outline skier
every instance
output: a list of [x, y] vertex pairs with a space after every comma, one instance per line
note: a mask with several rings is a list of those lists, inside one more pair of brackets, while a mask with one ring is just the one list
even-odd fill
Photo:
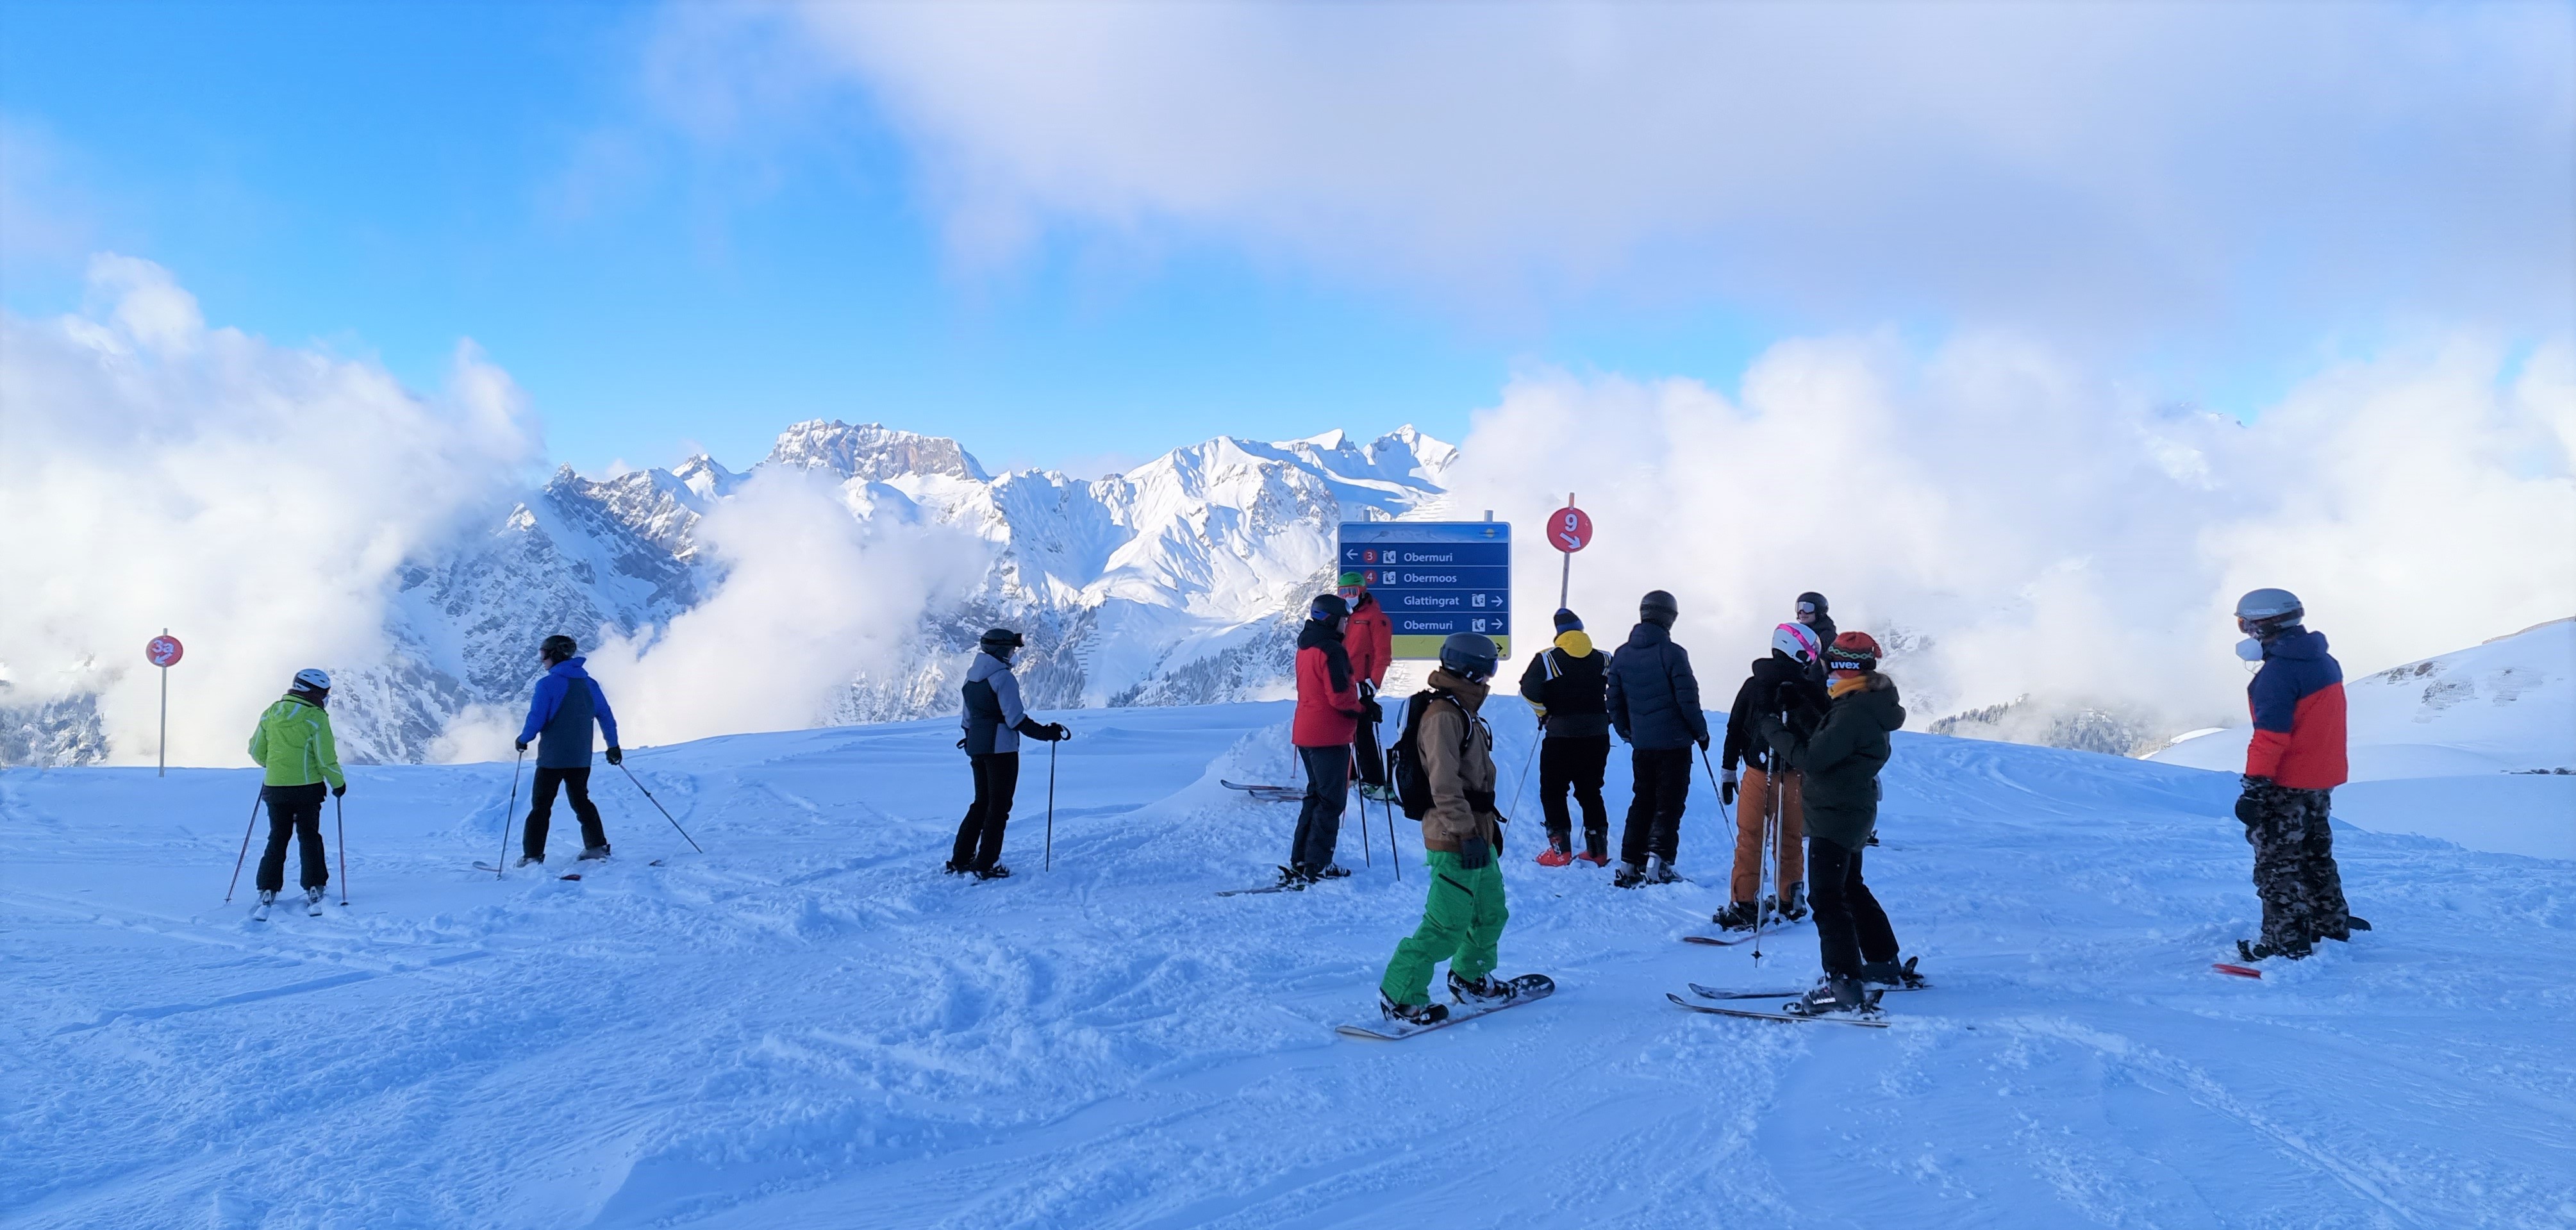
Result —
[[1858, 631], [1840, 634], [1823, 654], [1829, 674], [1829, 708], [1811, 736], [1801, 737], [1794, 714], [1765, 713], [1758, 721], [1776, 764], [1785, 764], [1803, 775], [1806, 824], [1813, 837], [1811, 883], [1823, 976], [1800, 1004], [1808, 1012], [1865, 1009], [1872, 1001], [1864, 983], [1901, 984], [1908, 976], [1897, 960], [1900, 948], [1886, 915], [1863, 880], [1863, 850], [1877, 818], [1878, 774], [1891, 755], [1889, 733], [1901, 727], [1906, 716], [1894, 681], [1876, 670], [1880, 649], [1872, 636]]
[[542, 640], [539, 654], [547, 670], [535, 687], [528, 716], [514, 746], [523, 754], [533, 740], [538, 746], [538, 758], [523, 835], [523, 854], [516, 865], [543, 864], [552, 808], [558, 786], [562, 787], [578, 820], [584, 844], [579, 860], [607, 859], [611, 852], [599, 812], [588, 795], [594, 719], [607, 742], [606, 757], [611, 766], [623, 764], [615, 718], [600, 686], [587, 675], [573, 638], [557, 633]]
[[262, 918], [282, 890], [286, 847], [291, 836], [297, 842], [300, 858], [300, 881], [309, 911], [317, 912], [330, 875], [319, 823], [326, 787], [332, 797], [344, 796], [347, 788], [326, 706], [331, 681], [323, 669], [309, 668], [296, 672], [289, 691], [262, 714], [247, 745], [251, 758], [264, 769], [261, 796], [269, 811], [272, 826], [255, 877]]
[[1795, 621], [1811, 630], [1819, 645], [1830, 645], [1837, 637], [1836, 625], [1830, 615], [1829, 604], [1823, 595], [1814, 591], [1807, 591], [1799, 595], [1795, 603]]
[[1383, 711], [1376, 698], [1391, 661], [1391, 619], [1369, 591], [1363, 572], [1347, 571], [1339, 574], [1337, 593], [1351, 609], [1342, 637], [1353, 674], [1357, 677], [1363, 712], [1361, 721], [1355, 726], [1354, 757], [1360, 779], [1362, 799], [1393, 799], [1387, 784], [1385, 759], [1378, 743], [1377, 726], [1383, 719]]
[[1338, 594], [1322, 594], [1311, 601], [1308, 620], [1300, 632], [1295, 660], [1296, 706], [1291, 733], [1306, 775], [1307, 789], [1292, 843], [1289, 863], [1281, 868], [1282, 884], [1301, 885], [1350, 875], [1334, 861], [1339, 825], [1349, 794], [1353, 742], [1365, 711], [1344, 639], [1343, 627], [1350, 608]]
[[2371, 929], [2365, 920], [2350, 915], [2333, 854], [2329, 816], [2331, 789], [2347, 780], [2346, 713], [2341, 669], [2322, 634], [2304, 629], [2302, 603], [2287, 590], [2268, 588], [2248, 592], [2235, 607], [2238, 627], [2248, 637], [2238, 645], [2239, 657], [2263, 664], [2247, 688], [2254, 727], [2236, 813], [2255, 852], [2253, 878], [2264, 909], [2259, 941], [2239, 941], [2240, 952], [2247, 961], [2278, 955], [2296, 959], [2308, 957], [2317, 938], [2348, 940], [2350, 931]]
[[1514, 982], [1491, 977], [1508, 912], [1498, 860], [1504, 819], [1495, 809], [1496, 772], [1490, 728], [1478, 714], [1499, 664], [1496, 645], [1483, 635], [1457, 632], [1443, 641], [1438, 666], [1428, 677], [1428, 690], [1415, 701], [1425, 706], [1415, 736], [1433, 805], [1422, 817], [1425, 857], [1432, 871], [1421, 926], [1397, 946], [1381, 980], [1380, 1012], [1388, 1019], [1424, 1025], [1446, 1019], [1448, 1006], [1430, 1001], [1432, 968], [1448, 960], [1447, 987], [1454, 1002], [1478, 1007], [1511, 1001], [1521, 990]]
[[[1721, 799], [1730, 804], [1746, 800], [1738, 810], [1730, 905], [1712, 920], [1728, 930], [1752, 930], [1766, 911], [1775, 911], [1793, 923], [1808, 913], [1804, 880], [1802, 774], [1771, 761], [1758, 730], [1761, 717], [1786, 714], [1797, 739], [1809, 738], [1825, 712], [1829, 697], [1814, 673], [1822, 667], [1823, 646], [1808, 623], [1789, 622], [1775, 627], [1768, 656], [1755, 661], [1730, 710], [1721, 758]], [[1776, 811], [1777, 827], [1776, 883], [1781, 889], [1778, 902], [1758, 902], [1763, 836]], [[1737, 771], [1739, 759], [1746, 765], [1740, 794]]]
[[984, 632], [962, 688], [961, 738], [958, 744], [969, 756], [974, 792], [943, 870], [949, 874], [971, 874], [979, 881], [1010, 877], [1011, 869], [998, 861], [1014, 799], [1019, 768], [1019, 738], [1024, 735], [1042, 742], [1058, 742], [1070, 737], [1070, 730], [1060, 723], [1042, 725], [1027, 715], [1010, 661], [1026, 641], [1017, 631], [996, 627]]
[[1640, 600], [1640, 621], [1608, 663], [1607, 706], [1613, 726], [1632, 749], [1633, 795], [1623, 831], [1620, 869], [1614, 875], [1614, 887], [1678, 881], [1672, 866], [1677, 851], [1678, 827], [1688, 796], [1692, 744], [1705, 751], [1710, 742], [1697, 684], [1685, 650], [1671, 640], [1669, 630], [1678, 614], [1677, 601], [1666, 591], [1654, 590]]
[[[1549, 845], [1536, 859], [1542, 865], [1561, 868], [1579, 857], [1598, 866], [1607, 865], [1607, 816], [1602, 790], [1610, 745], [1606, 684], [1608, 657], [1595, 650], [1578, 616], [1569, 609], [1559, 609], [1552, 618], [1557, 632], [1553, 645], [1533, 656], [1520, 681], [1519, 692], [1534, 708], [1543, 737], [1539, 753], [1542, 804]], [[1583, 811], [1586, 846], [1580, 855], [1571, 849], [1571, 816], [1565, 799], [1570, 788]]]

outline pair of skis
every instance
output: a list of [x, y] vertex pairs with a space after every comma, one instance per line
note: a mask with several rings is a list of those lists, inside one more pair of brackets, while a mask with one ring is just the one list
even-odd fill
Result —
[[[250, 916], [251, 921], [264, 923], [268, 920], [273, 901], [263, 901], [255, 906]], [[308, 916], [318, 917], [323, 914], [323, 898], [317, 896], [308, 898], [306, 903]]]
[[[473, 864], [474, 870], [495, 873], [496, 875], [504, 873], [504, 869], [494, 864], [476, 860]], [[582, 881], [583, 873], [576, 871], [558, 876], [559, 881]], [[664, 859], [656, 859], [648, 861], [647, 866], [664, 866]]]

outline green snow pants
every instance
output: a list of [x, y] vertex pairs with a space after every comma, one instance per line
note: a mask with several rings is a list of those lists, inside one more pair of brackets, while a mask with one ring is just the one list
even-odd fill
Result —
[[1498, 942], [1508, 916], [1498, 854], [1481, 869], [1463, 870], [1455, 853], [1428, 850], [1426, 856], [1433, 878], [1427, 894], [1423, 920], [1417, 931], [1399, 943], [1381, 981], [1382, 993], [1400, 1004], [1417, 1005], [1430, 1002], [1430, 984], [1436, 964], [1449, 960], [1452, 972], [1462, 978], [1481, 979], [1495, 968], [1498, 958]]

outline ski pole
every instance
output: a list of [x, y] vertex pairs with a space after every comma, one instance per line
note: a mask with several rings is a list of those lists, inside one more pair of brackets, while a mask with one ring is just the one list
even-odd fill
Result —
[[703, 854], [703, 850], [686, 832], [671, 815], [641, 783], [632, 770], [624, 765], [621, 758], [619, 767], [646, 797], [673, 825], [696, 852]]
[[1048, 802], [1045, 832], [1043, 869], [1051, 871], [1052, 823], [1055, 800], [1055, 786], [1058, 740], [1049, 740], [1050, 762], [1048, 789]]
[[349, 906], [348, 893], [348, 877], [345, 836], [345, 812], [340, 796], [334, 795], [334, 801], [336, 834], [340, 853], [342, 898], [340, 904], [344, 907]]
[[1517, 812], [1519, 800], [1525, 788], [1527, 776], [1531, 765], [1534, 761], [1542, 735], [1542, 731], [1534, 729], [1533, 737], [1529, 751], [1525, 756], [1524, 765], [1517, 780], [1511, 810]]
[[515, 798], [520, 769], [524, 761], [525, 750], [522, 745], [514, 762], [514, 769], [509, 802], [505, 808], [503, 842], [500, 853], [496, 860], [496, 880], [501, 879], [505, 873], [511, 824], [515, 813]]
[[261, 795], [255, 795], [251, 805], [250, 820], [246, 823], [245, 834], [240, 852], [237, 856], [236, 867], [228, 886], [225, 903], [229, 904], [237, 887], [239, 871], [246, 860], [247, 847], [252, 831], [255, 827], [258, 812], [264, 791], [264, 787]]
[[[1366, 821], [1366, 805], [1368, 801], [1363, 782], [1354, 784], [1361, 787], [1362, 806], [1361, 811], [1361, 822], [1363, 833], [1364, 866], [1373, 867], [1373, 852], [1371, 848], [1371, 839]], [[1356, 775], [1358, 771], [1358, 761], [1355, 747], [1352, 758], [1352, 771]]]
[[1386, 826], [1389, 832], [1391, 862], [1392, 862], [1396, 880], [1401, 883], [1400, 857], [1397, 852], [1395, 827], [1392, 821], [1392, 801], [1382, 801], [1385, 810]]

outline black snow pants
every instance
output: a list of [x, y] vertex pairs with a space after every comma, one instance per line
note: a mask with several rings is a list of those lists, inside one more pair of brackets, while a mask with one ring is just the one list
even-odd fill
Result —
[[1307, 779], [1307, 788], [1292, 841], [1291, 864], [1304, 870], [1318, 872], [1334, 863], [1339, 827], [1346, 808], [1350, 786], [1351, 745], [1338, 745], [1329, 747], [1297, 747]]
[[975, 794], [958, 830], [952, 850], [951, 869], [963, 871], [989, 872], [997, 865], [1004, 842], [1006, 828], [1014, 802], [1019, 766], [1018, 751], [970, 755]]
[[1889, 920], [1862, 878], [1863, 851], [1847, 848], [1820, 835], [1810, 842], [1807, 872], [1811, 906], [1818, 934], [1822, 967], [1828, 974], [1858, 979], [1863, 962], [1893, 961], [1901, 951]]
[[1650, 854], [1662, 858], [1668, 867], [1676, 861], [1679, 823], [1684, 811], [1691, 780], [1692, 748], [1688, 746], [1670, 749], [1632, 748], [1633, 800], [1626, 817], [1621, 846], [1621, 861], [1641, 867]]
[[600, 848], [608, 845], [599, 811], [589, 797], [587, 787], [591, 769], [586, 766], [573, 768], [540, 767], [536, 770], [531, 795], [531, 808], [524, 823], [523, 854], [540, 860], [544, 859], [553, 805], [558, 786], [562, 788], [579, 823], [585, 848]]
[[1608, 734], [1595, 736], [1547, 737], [1541, 744], [1539, 756], [1541, 803], [1550, 844], [1570, 848], [1571, 816], [1566, 796], [1570, 790], [1582, 810], [1587, 848], [1595, 856], [1607, 858], [1607, 813], [1602, 791], [1611, 744]]
[[2253, 877], [2262, 905], [2261, 942], [2281, 952], [2305, 951], [2319, 938], [2347, 939], [2348, 907], [2333, 854], [2330, 820], [2330, 790], [2297, 789], [2275, 785], [2258, 786], [2245, 793], [2254, 819], [2247, 825], [2247, 840], [2255, 847]]
[[269, 811], [271, 828], [256, 874], [255, 887], [262, 892], [282, 891], [286, 848], [291, 837], [297, 841], [300, 857], [300, 886], [311, 890], [328, 884], [328, 865], [319, 823], [327, 787], [319, 782], [301, 786], [263, 786], [262, 797]]

